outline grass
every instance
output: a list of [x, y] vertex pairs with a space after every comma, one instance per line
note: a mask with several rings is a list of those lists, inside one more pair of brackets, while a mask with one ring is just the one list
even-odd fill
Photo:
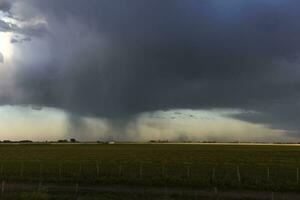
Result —
[[92, 184], [109, 184], [171, 186], [198, 187], [216, 187], [226, 189], [233, 189], [280, 190], [284, 191], [291, 190], [299, 190], [300, 174], [298, 167], [300, 168], [300, 147], [296, 146], [266, 145], [216, 145], [204, 144], [198, 145], [176, 144], [118, 144], [114, 145], [94, 144], [55, 145], [51, 144], [25, 144], [21, 145], [0, 145], [0, 180], [11, 182], [46, 182]]
[[[204, 198], [192, 196], [174, 195], [151, 195], [129, 194], [106, 193], [90, 194], [85, 194], [74, 196], [76, 195], [68, 194], [50, 194], [45, 191], [43, 192], [35, 191], [33, 192], [24, 192], [15, 194], [11, 194], [4, 196], [1, 197], [1, 199], [6, 200], [13, 200], [17, 199], [24, 200], [75, 200], [73, 199], [82, 200], [142, 200], [183, 200], [187, 200], [202, 199]], [[204, 199], [213, 200], [256, 200], [258, 199], [252, 198], [244, 198], [242, 197], [236, 198], [209, 197]]]

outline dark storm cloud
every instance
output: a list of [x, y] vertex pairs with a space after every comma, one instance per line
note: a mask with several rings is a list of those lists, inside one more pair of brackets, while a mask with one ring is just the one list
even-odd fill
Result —
[[94, 0], [87, 1], [77, 0], [46, 1], [28, 0], [44, 14], [48, 23], [50, 35], [47, 39], [53, 58], [51, 62], [35, 68], [22, 68], [18, 74], [19, 86], [28, 94], [23, 103], [43, 105], [61, 108], [80, 115], [88, 115], [113, 118], [128, 117], [141, 112], [179, 108], [236, 108], [261, 112], [263, 116], [257, 114], [251, 117], [235, 116], [239, 118], [268, 124], [286, 129], [299, 130], [299, 110], [300, 72], [298, 56], [300, 52], [300, 25], [298, 21], [300, 14], [298, 10], [300, 2], [296, 1], [271, 0], [227, 1], [188, 1], [132, 0], [128, 1]]
[[9, 12], [11, 8], [12, 7], [11, 2], [3, 0], [0, 0], [0, 11], [7, 12]]

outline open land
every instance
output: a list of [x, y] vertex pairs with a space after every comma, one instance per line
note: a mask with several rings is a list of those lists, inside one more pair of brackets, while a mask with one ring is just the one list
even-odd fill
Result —
[[[253, 144], [249, 145], [227, 144], [114, 144], [59, 144], [21, 144], [13, 145], [3, 143], [0, 147], [0, 172], [2, 195], [6, 195], [9, 190], [9, 185], [22, 186], [35, 186], [40, 190], [44, 187], [51, 185], [66, 187], [70, 186], [71, 190], [77, 193], [84, 188], [101, 190], [105, 188], [118, 188], [131, 194], [132, 190], [151, 189], [164, 192], [173, 190], [184, 191], [191, 190], [191, 194], [199, 194], [204, 191], [209, 191], [213, 193], [221, 193], [221, 191], [252, 191], [263, 192], [268, 191], [278, 193], [298, 193], [300, 188], [300, 146], [294, 145], [267, 145]], [[127, 198], [134, 199], [132, 196]], [[175, 193], [171, 195], [180, 195]]]

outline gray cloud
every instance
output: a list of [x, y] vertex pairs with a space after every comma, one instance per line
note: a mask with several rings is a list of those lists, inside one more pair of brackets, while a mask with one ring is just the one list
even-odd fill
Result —
[[[20, 103], [34, 104], [60, 108], [79, 115], [113, 118], [128, 118], [142, 112], [180, 108], [237, 108], [247, 110], [254, 110], [261, 114], [242, 115], [233, 116], [244, 120], [267, 124], [273, 127], [296, 131], [300, 131], [299, 112], [300, 71], [298, 64], [300, 27], [298, 21], [300, 14], [297, 9], [300, 3], [295, 1], [245, 1], [234, 4], [225, 4], [218, 1], [197, 1], [191, 0], [183, 1], [144, 1], [138, 0], [128, 1], [92, 0], [85, 2], [78, 0], [46, 1], [26, 0], [44, 14], [48, 24], [49, 37], [45, 38], [50, 50], [52, 60], [35, 68], [19, 68], [17, 76], [17, 86], [27, 94]], [[46, 30], [45, 25], [21, 31], [27, 35], [41, 36]]]
[[28, 37], [26, 38], [31, 37], [42, 37], [46, 35], [48, 31], [46, 25], [43, 23], [37, 23], [39, 24], [30, 25], [20, 28], [19, 28], [15, 31], [20, 34], [26, 35]]
[[16, 37], [11, 38], [11, 43], [15, 43], [30, 42], [31, 41], [31, 37], [26, 36], [28, 37], [21, 37], [23, 38], [18, 37], [14, 36]]
[[[15, 35], [11, 42], [15, 43], [20, 40], [15, 39], [20, 35], [27, 39], [19, 41], [21, 42], [26, 41], [31, 41], [27, 38], [35, 37], [39, 37], [40, 38], [44, 36], [48, 33], [47, 25], [42, 21], [35, 21], [39, 19], [33, 19], [28, 16], [30, 16], [29, 14], [19, 13], [17, 12], [21, 9], [12, 9], [14, 3], [25, 3], [18, 6], [21, 7], [27, 6], [25, 2], [17, 1], [13, 1], [9, 2], [0, 0], [0, 11], [5, 12], [4, 16], [11, 21], [7, 22], [2, 19], [0, 19], [0, 32], [7, 32], [14, 33]], [[31, 11], [25, 11], [28, 12], [34, 12], [34, 10], [29, 10]]]
[[17, 25], [12, 23], [8, 23], [0, 19], [0, 32], [11, 32], [16, 34], [23, 35], [27, 38], [32, 37], [43, 37], [48, 32], [47, 29], [46, 25], [43, 23], [36, 24], [24, 26], [25, 27], [20, 27]]
[[12, 31], [12, 28], [9, 23], [7, 23], [0, 19], [0, 32], [8, 32]]

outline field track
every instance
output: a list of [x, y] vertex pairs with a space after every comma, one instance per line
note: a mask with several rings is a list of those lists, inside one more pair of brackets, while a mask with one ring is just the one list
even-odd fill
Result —
[[203, 190], [199, 189], [193, 189], [170, 187], [143, 187], [137, 186], [115, 185], [98, 186], [78, 185], [77, 184], [73, 185], [36, 184], [21, 183], [6, 183], [5, 186], [5, 190], [2, 190], [6, 193], [27, 192], [42, 190], [42, 191], [46, 191], [50, 194], [53, 193], [57, 194], [61, 193], [65, 193], [77, 195], [89, 193], [88, 194], [114, 193], [121, 194], [160, 195], [164, 195], [168, 196], [173, 195], [187, 196], [191, 196], [197, 198], [210, 198], [217, 197], [237, 199], [252, 199], [259, 200], [274, 199], [274, 200], [278, 199], [293, 200], [300, 199], [300, 193], [286, 192], [255, 191], [247, 190], [231, 190], [219, 191], [214, 188], [210, 189]]

